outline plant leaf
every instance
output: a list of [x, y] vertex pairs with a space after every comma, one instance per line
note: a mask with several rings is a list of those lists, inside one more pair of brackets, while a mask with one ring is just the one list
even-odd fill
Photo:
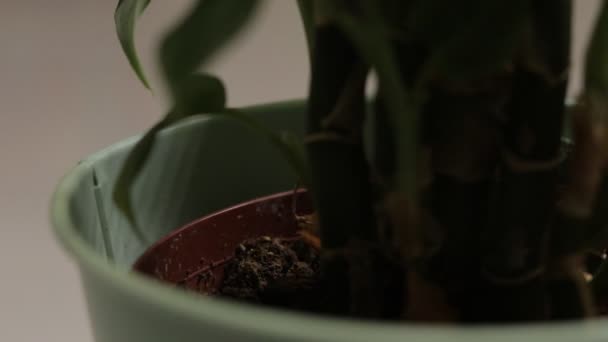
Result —
[[246, 24], [259, 4], [259, 0], [198, 0], [190, 14], [176, 28], [169, 33], [162, 43], [160, 53], [161, 65], [166, 79], [176, 102], [182, 102], [177, 98], [182, 92], [179, 87], [183, 80], [193, 73], [227, 42], [235, 36]]
[[334, 18], [341, 29], [346, 33], [360, 53], [374, 69], [377, 74], [380, 87], [386, 95], [381, 97], [387, 108], [390, 124], [395, 130], [396, 147], [397, 151], [396, 170], [397, 175], [396, 184], [398, 190], [409, 196], [416, 196], [416, 179], [415, 168], [417, 157], [418, 100], [411, 90], [407, 88], [400, 76], [399, 68], [388, 31], [384, 24], [374, 1], [364, 1], [365, 9], [355, 16], [346, 10], [339, 10], [333, 11]]
[[131, 190], [134, 183], [146, 162], [154, 145], [157, 134], [163, 129], [170, 126], [187, 117], [201, 113], [211, 113], [225, 110], [226, 101], [225, 90], [221, 81], [215, 77], [207, 74], [194, 74], [184, 81], [181, 88], [184, 92], [180, 98], [184, 100], [160, 121], [151, 128], [136, 144], [125, 160], [113, 191], [113, 198], [117, 208], [123, 212], [134, 228], [135, 234], [143, 244], [147, 242], [137, 224], [130, 197]]
[[132, 68], [135, 72], [137, 76], [146, 88], [150, 89], [150, 87], [138, 57], [134, 41], [134, 34], [137, 20], [149, 4], [151, 0], [120, 0], [117, 6], [114, 14], [116, 29], [121, 46]]
[[311, 177], [303, 141], [297, 137], [291, 132], [286, 131], [276, 132], [260, 122], [254, 117], [235, 109], [230, 109], [219, 113], [212, 113], [212, 115], [219, 115], [233, 118], [247, 126], [262, 136], [268, 139], [271, 144], [278, 150], [288, 163], [295, 175], [299, 177], [303, 186], [310, 188], [311, 182]]
[[134, 233], [143, 243], [147, 243], [144, 233], [138, 227], [130, 198], [130, 193], [134, 183], [144, 166], [153, 148], [157, 134], [162, 130], [180, 121], [185, 118], [197, 115], [213, 115], [230, 117], [244, 124], [255, 132], [268, 139], [271, 144], [279, 151], [305, 186], [310, 186], [310, 174], [302, 142], [292, 134], [288, 132], [277, 133], [260, 122], [254, 117], [235, 109], [225, 109], [226, 100], [224, 87], [221, 81], [215, 77], [207, 74], [195, 74], [183, 81], [179, 88], [183, 92], [180, 96], [181, 102], [164, 118], [150, 129], [137, 143], [129, 154], [124, 164], [115, 186], [113, 195], [115, 204], [125, 215], [134, 229]]
[[297, 0], [299, 11], [303, 26], [307, 42], [308, 49], [310, 61], [312, 61], [313, 52], [314, 44], [314, 35], [313, 31], [314, 21], [314, 7], [313, 0]]
[[224, 86], [221, 80], [214, 76], [204, 73], [196, 73], [185, 78], [179, 86], [180, 94], [178, 95], [180, 102], [175, 103], [172, 112], [174, 112], [177, 120], [194, 114], [220, 112], [225, 109], [227, 100]]
[[140, 229], [134, 213], [130, 195], [133, 184], [135, 180], [143, 168], [153, 147], [157, 133], [168, 125], [169, 120], [166, 118], [156, 124], [140, 139], [129, 153], [122, 167], [114, 188], [113, 195], [113, 199], [116, 206], [126, 217], [130, 223], [136, 237], [144, 246], [150, 242], [145, 236], [144, 232]]

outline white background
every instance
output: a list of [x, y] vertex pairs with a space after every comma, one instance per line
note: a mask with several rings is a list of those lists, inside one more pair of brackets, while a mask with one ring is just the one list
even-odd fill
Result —
[[[75, 266], [55, 243], [48, 222], [49, 199], [59, 178], [81, 158], [111, 143], [144, 130], [162, 115], [165, 107], [155, 61], [157, 39], [192, 3], [185, 0], [153, 0], [138, 29], [138, 44], [145, 67], [152, 75], [152, 83], [157, 89], [156, 98], [140, 86], [119, 49], [113, 26], [113, 12], [116, 0], [0, 0], [0, 341], [45, 341], [92, 342], [85, 306]], [[295, 2], [288, 0], [268, 0], [250, 30], [207, 67], [223, 77], [229, 89], [229, 104], [235, 106], [306, 96], [308, 70], [306, 50]], [[598, 0], [576, 0], [575, 43], [573, 47], [573, 74], [579, 75], [581, 53], [598, 4]], [[579, 82], [576, 77], [571, 93], [575, 95]]]

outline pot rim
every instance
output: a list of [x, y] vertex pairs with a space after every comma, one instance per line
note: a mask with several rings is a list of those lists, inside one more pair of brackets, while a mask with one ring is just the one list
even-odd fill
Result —
[[203, 222], [232, 211], [239, 208], [249, 206], [260, 202], [264, 202], [298, 193], [304, 193], [308, 191], [305, 189], [297, 189], [295, 190], [285, 191], [259, 197], [236, 204], [205, 215], [187, 223], [175, 229], [162, 237], [150, 245], [145, 250], [135, 261], [132, 268], [135, 270], [139, 269], [141, 264], [147, 259], [156, 253], [158, 248], [177, 237], [189, 231]]
[[[69, 199], [83, 179], [87, 177], [95, 162], [114, 151], [134, 143], [136, 139], [130, 138], [107, 147], [83, 160], [62, 179], [53, 196], [51, 207], [51, 219], [56, 237], [66, 250], [83, 269], [107, 281], [113, 287], [132, 296], [193, 320], [210, 323], [229, 329], [275, 337], [279, 340], [299, 339], [303, 340], [352, 341], [402, 341], [408, 337], [411, 341], [433, 341], [437, 342], [480, 341], [490, 338], [495, 342], [533, 339], [557, 341], [608, 341], [608, 319], [602, 318], [585, 321], [574, 321], [558, 323], [528, 323], [524, 324], [472, 326], [373, 322], [342, 318], [336, 318], [261, 307], [188, 293], [162, 284], [143, 275], [132, 272], [128, 268], [109, 263], [104, 256], [91, 249], [79, 234], [70, 214]], [[160, 134], [178, 134], [183, 128], [206, 119], [202, 117], [193, 117], [165, 130]], [[285, 101], [269, 105], [288, 108], [295, 105], [303, 105], [303, 101]]]

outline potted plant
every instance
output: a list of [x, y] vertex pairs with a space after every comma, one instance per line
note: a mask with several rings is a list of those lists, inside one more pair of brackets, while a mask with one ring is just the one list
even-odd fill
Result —
[[[308, 100], [240, 109], [226, 108], [225, 90], [219, 78], [198, 69], [247, 23], [259, 2], [255, 0], [197, 0], [188, 15], [161, 42], [160, 61], [173, 105], [166, 116], [141, 138], [121, 143], [86, 159], [61, 183], [53, 202], [53, 221], [61, 242], [76, 256], [81, 268], [97, 341], [193, 341], [206, 338], [233, 341], [395, 341], [512, 340], [595, 341], [608, 337], [601, 318], [585, 321], [602, 310], [608, 276], [603, 254], [608, 244], [606, 222], [608, 199], [606, 120], [608, 36], [608, 3], [603, 5], [587, 52], [584, 89], [574, 105], [565, 106], [569, 62], [571, 5], [569, 0], [370, 1], [298, 1], [310, 50], [311, 78]], [[312, 202], [303, 215], [293, 203], [307, 200], [302, 192], [272, 196], [224, 213], [244, 216], [261, 202], [283, 206], [269, 212], [291, 216], [287, 223], [265, 228], [270, 237], [247, 241], [235, 240], [223, 253], [230, 255], [285, 233], [293, 241], [299, 228], [308, 248], [317, 249], [320, 265], [312, 299], [321, 302], [323, 316], [286, 312], [194, 295], [129, 271], [135, 260], [155, 241], [197, 217], [251, 198], [294, 188], [296, 183], [308, 189]], [[120, 0], [115, 15], [119, 38], [130, 62], [143, 84], [149, 86], [137, 59], [132, 36], [136, 21], [150, 0]], [[200, 253], [221, 248], [221, 232], [233, 230], [215, 215], [208, 218]], [[366, 96], [366, 83], [372, 73], [378, 78], [378, 88], [370, 102]], [[454, 323], [492, 323], [471, 329]], [[293, 227], [304, 214], [309, 225]], [[188, 236], [170, 234], [170, 244]], [[304, 292], [294, 291], [286, 301], [294, 300]]]

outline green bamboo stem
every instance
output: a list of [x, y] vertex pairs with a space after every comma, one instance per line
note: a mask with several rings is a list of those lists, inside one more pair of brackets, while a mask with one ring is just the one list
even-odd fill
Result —
[[[591, 233], [587, 235], [586, 245], [594, 250], [605, 251], [608, 247], [608, 176], [604, 175], [598, 191], [598, 195], [596, 196], [594, 209], [586, 228]], [[605, 306], [608, 301], [608, 263], [605, 258], [601, 263], [598, 269], [594, 272], [591, 284], [593, 294], [600, 304]]]
[[[379, 180], [385, 190], [394, 186], [395, 182], [396, 162], [396, 150], [394, 132], [394, 128], [391, 127], [391, 122], [384, 97], [387, 96], [381, 84], [380, 85], [374, 103], [373, 125], [374, 133], [373, 149], [374, 153], [373, 158], [374, 170], [379, 178]], [[411, 88], [415, 84], [418, 71], [426, 56], [426, 51], [416, 44], [393, 41], [392, 44], [395, 53], [399, 68], [400, 76], [406, 86]]]
[[592, 290], [594, 297], [600, 301], [606, 301], [608, 298], [608, 263], [604, 260], [599, 267], [593, 276], [592, 283], [591, 281]]
[[595, 198], [595, 202], [592, 213], [584, 231], [586, 232], [585, 246], [594, 249], [602, 250], [608, 248], [608, 174], [604, 174], [601, 182], [599, 186], [598, 192]]
[[509, 117], [505, 133], [505, 147], [499, 181], [494, 191], [489, 224], [485, 232], [482, 275], [490, 297], [485, 302], [490, 303], [497, 299], [505, 300], [499, 312], [490, 307], [481, 310], [488, 318], [488, 312], [495, 315], [494, 320], [542, 320], [549, 317], [549, 299], [545, 294], [545, 277], [551, 219], [553, 215], [561, 160], [560, 148], [564, 117], [564, 101], [566, 81], [556, 85], [548, 84], [545, 78], [527, 70], [517, 69], [513, 80], [513, 92], [508, 110]]
[[313, 182], [313, 192], [319, 217], [323, 247], [328, 248], [343, 248], [351, 239], [374, 240], [376, 233], [374, 228], [369, 173], [363, 150], [361, 133], [365, 107], [364, 89], [366, 72], [359, 57], [344, 35], [335, 26], [327, 25], [316, 29], [313, 68], [308, 109], [308, 133], [306, 143], [311, 165]]
[[362, 142], [362, 126], [366, 108], [364, 90], [367, 72], [367, 68], [351, 44], [341, 31], [331, 23], [325, 23], [315, 28], [311, 84], [308, 109], [308, 132], [306, 143], [311, 169], [314, 200], [319, 219], [322, 248], [322, 276], [334, 307], [331, 311], [337, 313], [345, 309], [352, 315], [378, 317], [384, 314], [384, 291], [382, 282], [387, 278], [378, 272], [379, 250], [376, 246], [377, 238], [373, 208], [370, 176]]
[[[386, 249], [393, 248], [399, 251], [400, 259], [406, 260], [424, 249], [420, 235], [426, 233], [426, 229], [421, 225], [413, 228], [411, 223], [403, 222], [399, 229], [395, 225], [395, 212], [402, 213], [407, 210], [403, 206], [408, 206], [408, 203], [403, 203], [403, 197], [397, 195], [397, 150], [395, 135], [395, 128], [391, 126], [392, 122], [385, 97], [389, 96], [386, 91], [381, 81], [373, 105], [374, 112], [371, 119], [373, 131], [373, 152], [372, 156], [373, 174], [377, 191], [377, 201], [384, 204], [378, 206], [379, 214], [378, 228]], [[390, 42], [398, 65], [400, 77], [406, 87], [411, 88], [415, 84], [417, 73], [424, 60], [426, 52], [418, 46], [395, 40]], [[422, 182], [428, 178], [428, 170], [417, 170], [416, 175], [418, 184], [421, 192], [428, 191]], [[391, 203], [391, 196], [393, 200], [399, 197], [400, 203]], [[425, 164], [420, 160], [417, 166]], [[400, 8], [400, 16], [404, 9]], [[392, 212], [390, 207], [396, 207]], [[399, 218], [405, 218], [402, 214]], [[394, 17], [398, 15], [391, 13]], [[419, 156], [423, 154], [419, 152]]]
[[439, 283], [446, 292], [450, 303], [459, 309], [462, 319], [468, 320], [474, 310], [479, 274], [479, 236], [486, 219], [489, 188], [496, 163], [498, 140], [498, 123], [492, 116], [492, 110], [501, 99], [501, 87], [497, 85], [497, 90], [489, 92], [484, 91], [470, 94], [456, 93], [452, 89], [448, 90], [435, 89], [431, 94], [429, 101], [422, 115], [427, 143], [432, 149], [432, 161], [433, 180], [430, 190], [430, 202], [429, 207], [433, 216], [443, 230], [443, 243], [437, 254], [431, 260], [427, 276]]
[[[585, 226], [577, 228], [586, 233], [584, 246], [593, 250], [605, 251], [608, 247], [608, 175], [604, 174], [603, 178], [599, 186], [597, 197], [596, 195], [593, 211]], [[597, 270], [594, 272], [591, 284], [592, 292], [594, 296], [600, 304], [608, 303], [608, 262], [604, 259]]]
[[584, 268], [583, 259], [583, 255], [579, 253], [566, 256], [562, 256], [558, 261], [552, 263], [553, 268], [547, 286], [549, 295], [551, 299], [551, 319], [556, 320], [567, 320], [578, 319], [584, 317], [589, 317], [595, 314], [595, 307], [592, 293], [582, 272]]
[[[603, 230], [594, 226], [593, 222], [599, 222], [606, 214], [600, 211], [605, 209], [606, 203], [600, 202], [606, 199], [606, 183], [601, 180], [601, 170], [603, 166], [601, 150], [603, 146], [594, 131], [594, 127], [590, 113], [586, 109], [584, 105], [578, 104], [573, 111], [572, 126], [575, 145], [567, 164], [569, 179], [560, 195], [557, 205], [558, 213], [555, 221], [552, 248], [553, 273], [550, 278], [551, 282], [553, 319], [568, 319], [584, 317], [594, 314], [595, 308], [592, 299], [592, 292], [586, 282], [581, 279], [585, 266], [582, 261], [587, 250], [589, 238]], [[564, 291], [569, 289], [570, 295], [564, 295]]]
[[381, 88], [374, 102], [374, 116], [373, 120], [374, 138], [374, 169], [379, 185], [385, 193], [393, 182], [396, 168], [395, 159], [395, 151], [396, 153], [395, 141], [392, 128], [390, 126], [390, 120], [385, 106], [385, 102], [382, 98], [382, 91]]
[[[499, 181], [494, 191], [489, 223], [484, 233], [484, 247], [482, 273], [488, 297], [485, 302], [490, 303], [479, 312], [492, 320], [520, 321], [525, 320], [543, 320], [551, 317], [551, 307], [557, 308], [568, 302], [577, 302], [580, 292], [577, 286], [570, 286], [569, 280], [562, 277], [571, 275], [571, 271], [557, 272], [565, 263], [562, 259], [548, 261], [551, 233], [550, 228], [555, 211], [554, 204], [556, 200], [562, 159], [560, 146], [565, 114], [564, 100], [567, 83], [565, 74], [568, 67], [570, 32], [570, 4], [566, 1], [550, 2], [539, 0], [531, 3], [532, 25], [525, 38], [528, 44], [515, 62], [512, 91], [507, 110], [507, 123], [505, 129], [503, 160], [499, 175]], [[498, 310], [492, 309], [494, 300], [502, 300], [503, 306]], [[574, 288], [578, 289], [561, 299], [555, 296]], [[547, 283], [548, 266], [552, 269], [549, 276], [551, 281]]]

